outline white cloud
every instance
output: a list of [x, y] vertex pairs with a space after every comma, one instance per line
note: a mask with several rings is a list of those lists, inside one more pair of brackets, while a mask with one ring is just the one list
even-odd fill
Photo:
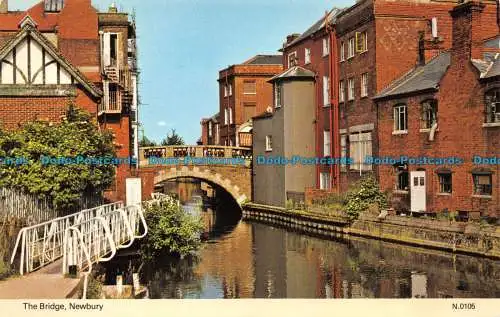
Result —
[[157, 122], [157, 125], [161, 127], [163, 127], [167, 126], [167, 123], [164, 121], [161, 121]]

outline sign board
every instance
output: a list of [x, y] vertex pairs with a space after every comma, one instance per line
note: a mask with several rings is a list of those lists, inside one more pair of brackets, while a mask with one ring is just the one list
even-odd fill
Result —
[[139, 204], [142, 202], [142, 185], [141, 178], [127, 178], [126, 181], [126, 206], [134, 205]]

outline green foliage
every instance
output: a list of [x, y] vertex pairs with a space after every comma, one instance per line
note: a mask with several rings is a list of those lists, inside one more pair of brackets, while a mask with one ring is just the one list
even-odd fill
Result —
[[145, 216], [148, 226], [148, 234], [143, 241], [142, 246], [142, 251], [144, 258], [149, 259], [162, 255], [169, 254], [182, 257], [195, 253], [201, 245], [200, 234], [204, 228], [200, 218], [196, 218], [185, 212], [175, 199], [168, 197], [167, 198], [154, 202], [145, 208]]
[[166, 138], [162, 141], [161, 145], [164, 146], [180, 145], [184, 145], [185, 143], [183, 139], [180, 135], [178, 135], [175, 129], [172, 129], [170, 133], [171, 134], [168, 134]]
[[142, 147], [153, 147], [157, 146], [156, 142], [152, 141], [154, 140], [149, 140], [146, 136], [142, 136], [144, 137], [139, 141], [139, 146]]
[[16, 165], [6, 164], [0, 165], [0, 187], [16, 188], [29, 193], [50, 198], [56, 209], [61, 210], [73, 207], [83, 194], [97, 194], [109, 187], [113, 180], [115, 167], [111, 165], [101, 165], [79, 164], [63, 165], [55, 164], [43, 165], [42, 157], [62, 158], [75, 158], [80, 156], [87, 158], [111, 158], [115, 157], [113, 138], [109, 131], [100, 131], [88, 113], [70, 106], [65, 117], [61, 123], [55, 125], [40, 121], [28, 123], [19, 130], [0, 134], [0, 157], [24, 158], [27, 164]]
[[371, 205], [376, 204], [380, 208], [387, 208], [388, 205], [387, 196], [386, 194], [380, 191], [378, 184], [373, 177], [368, 177], [361, 180], [354, 185], [348, 192], [346, 197], [346, 201], [345, 208], [348, 215], [351, 220], [357, 219], [361, 213], [369, 209]]

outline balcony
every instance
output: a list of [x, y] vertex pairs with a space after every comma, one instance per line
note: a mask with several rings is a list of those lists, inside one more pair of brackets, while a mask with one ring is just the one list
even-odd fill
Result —
[[131, 74], [129, 66], [117, 65], [116, 61], [111, 64], [115, 66], [106, 66], [104, 70], [107, 77], [111, 82], [119, 85], [127, 91], [131, 91], [132, 87], [132, 83]]
[[99, 115], [106, 114], [119, 114], [122, 112], [123, 104], [122, 92], [118, 89], [114, 89], [113, 84], [110, 84], [109, 89], [105, 89], [105, 94], [102, 102], [99, 106]]

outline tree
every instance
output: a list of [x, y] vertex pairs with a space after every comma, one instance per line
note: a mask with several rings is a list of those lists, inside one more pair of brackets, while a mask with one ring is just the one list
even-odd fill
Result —
[[177, 134], [175, 129], [172, 129], [170, 133], [170, 134], [167, 135], [167, 138], [162, 141], [161, 145], [163, 146], [180, 145], [184, 145], [185, 143], [183, 139], [180, 135]]
[[29, 122], [19, 130], [0, 133], [0, 157], [13, 158], [17, 159], [0, 165], [0, 186], [19, 189], [25, 192], [49, 198], [53, 203], [55, 208], [61, 211], [75, 206], [83, 195], [100, 194], [113, 183], [115, 166], [104, 162], [91, 161], [87, 159], [115, 159], [115, 150], [111, 132], [106, 130], [101, 132], [89, 114], [70, 105], [65, 117], [60, 124], [52, 124], [42, 121]]
[[142, 136], [144, 137], [140, 140], [139, 145], [141, 147], [153, 147], [157, 146], [156, 142], [152, 141], [154, 140], [149, 140], [146, 136]]

